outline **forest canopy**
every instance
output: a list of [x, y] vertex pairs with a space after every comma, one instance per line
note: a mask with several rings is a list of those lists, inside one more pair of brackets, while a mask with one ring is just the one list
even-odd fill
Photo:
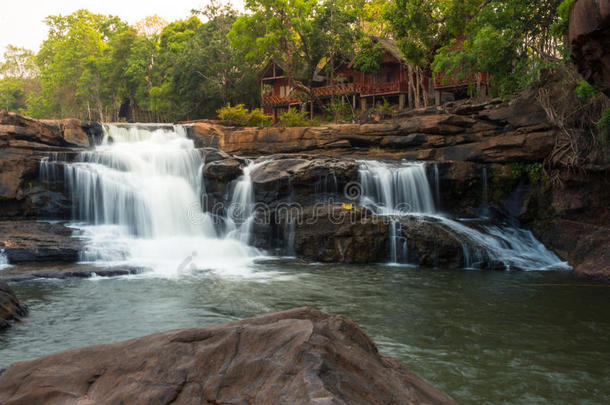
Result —
[[9, 46], [0, 65], [0, 108], [18, 112], [34, 117], [55, 118], [73, 117], [104, 121], [117, 121], [126, 116], [147, 121], [173, 121], [213, 117], [222, 106], [242, 104], [249, 108], [259, 107], [261, 91], [256, 77], [270, 59], [280, 62], [295, 83], [307, 90], [316, 74], [333, 76], [330, 67], [341, 61], [354, 61], [355, 67], [367, 72], [378, 70], [377, 60], [380, 50], [370, 38], [383, 37], [394, 39], [405, 58], [419, 69], [465, 77], [473, 72], [484, 71], [492, 73], [493, 92], [501, 96], [511, 94], [530, 85], [548, 65], [564, 63], [568, 60], [566, 44], [567, 20], [573, 0], [389, 0], [246, 0], [243, 15], [228, 6], [213, 2], [184, 19], [169, 23], [158, 16], [152, 16], [132, 25], [115, 16], [95, 14], [83, 9], [66, 16], [50, 16], [45, 19], [50, 33], [37, 52]]

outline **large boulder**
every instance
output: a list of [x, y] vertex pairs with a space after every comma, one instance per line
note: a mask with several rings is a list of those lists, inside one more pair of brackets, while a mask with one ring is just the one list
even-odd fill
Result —
[[584, 78], [607, 95], [610, 96], [610, 0], [578, 0], [574, 5], [570, 15], [569, 40], [571, 47], [572, 59], [576, 64], [580, 73], [584, 76]]
[[28, 307], [20, 301], [6, 282], [0, 280], [0, 330], [9, 327], [11, 320], [17, 320], [28, 314]]
[[0, 403], [7, 405], [43, 403], [48, 405], [72, 403], [85, 404], [247, 404], [454, 404], [453, 400], [418, 377], [394, 358], [380, 355], [376, 346], [353, 321], [343, 316], [326, 314], [310, 308], [299, 308], [220, 325], [166, 332], [118, 343], [94, 346], [67, 351], [27, 362], [15, 363], [0, 375]]
[[73, 236], [73, 230], [61, 224], [32, 221], [0, 221], [0, 249], [3, 249], [10, 263], [14, 264], [27, 263], [52, 262], [72, 263], [78, 261], [83, 247], [83, 241]]

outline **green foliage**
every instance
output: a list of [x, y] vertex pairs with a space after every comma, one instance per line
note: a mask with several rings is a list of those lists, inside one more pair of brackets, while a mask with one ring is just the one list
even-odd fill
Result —
[[282, 125], [288, 127], [301, 127], [308, 126], [309, 122], [306, 116], [306, 114], [299, 111], [297, 109], [289, 108], [286, 112], [279, 114], [279, 120]]
[[381, 113], [384, 114], [391, 115], [395, 112], [392, 106], [386, 98], [384, 96], [382, 103], [378, 104], [375, 108], [375, 112]]
[[360, 45], [360, 51], [354, 60], [354, 69], [358, 70], [365, 73], [370, 74], [378, 72], [380, 68], [380, 59], [384, 51], [382, 46], [378, 43], [373, 41], [367, 36]]
[[543, 171], [543, 167], [541, 163], [514, 163], [510, 165], [511, 169], [511, 177], [516, 180], [520, 179], [524, 177], [528, 178], [531, 184], [538, 184], [546, 178]]
[[234, 125], [243, 126], [264, 127], [270, 124], [270, 117], [265, 114], [263, 110], [258, 108], [254, 109], [249, 112], [248, 111], [244, 104], [240, 104], [233, 106], [228, 104], [217, 111], [219, 119], [226, 121]]
[[224, 107], [220, 108], [217, 112], [220, 119], [224, 121], [227, 121], [235, 125], [244, 126], [248, 125], [249, 116], [248, 111], [243, 104], [240, 104], [235, 106], [231, 106], [228, 104]]
[[575, 91], [578, 97], [585, 99], [590, 99], [596, 97], [601, 92], [594, 87], [586, 81], [581, 79], [576, 88]]
[[259, 108], [255, 108], [250, 111], [247, 124], [248, 126], [257, 127], [263, 127], [268, 126], [272, 118], [265, 114], [263, 110]]
[[450, 41], [440, 48], [434, 57], [433, 67], [436, 72], [447, 72], [451, 74], [460, 74], [464, 77], [482, 70], [493, 74], [493, 83], [498, 94], [502, 96], [510, 94], [529, 86], [540, 77], [540, 72], [557, 62], [563, 46], [552, 33], [550, 27], [559, 20], [558, 10], [561, 0], [549, 0], [534, 3], [524, 0], [489, 0], [469, 3], [471, 13], [469, 18], [462, 22], [463, 30], [461, 37], [450, 35], [449, 37], [465, 39], [455, 48]]
[[569, 27], [569, 20], [570, 12], [576, 0], [563, 0], [559, 5], [557, 9], [558, 19], [552, 26], [551, 29], [552, 33], [557, 37], [563, 37], [567, 35]]

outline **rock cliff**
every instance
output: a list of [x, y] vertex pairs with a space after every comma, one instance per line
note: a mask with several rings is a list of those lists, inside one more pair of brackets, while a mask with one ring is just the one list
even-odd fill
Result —
[[610, 0], [577, 0], [572, 10], [570, 17], [569, 36], [572, 58], [584, 78], [610, 97]]

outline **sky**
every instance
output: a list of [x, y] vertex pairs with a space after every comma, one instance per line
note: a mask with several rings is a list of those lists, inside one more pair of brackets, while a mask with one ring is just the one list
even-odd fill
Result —
[[[130, 23], [134, 23], [148, 16], [157, 14], [169, 22], [189, 16], [192, 9], [199, 9], [208, 4], [210, 0], [0, 0], [0, 60], [7, 45], [11, 44], [37, 51], [47, 35], [47, 28], [43, 21], [47, 15], [66, 15], [80, 9], [84, 8], [96, 13], [117, 15]], [[238, 9], [243, 9], [243, 0], [231, 0], [232, 5]], [[222, 0], [225, 4], [228, 0]]]

